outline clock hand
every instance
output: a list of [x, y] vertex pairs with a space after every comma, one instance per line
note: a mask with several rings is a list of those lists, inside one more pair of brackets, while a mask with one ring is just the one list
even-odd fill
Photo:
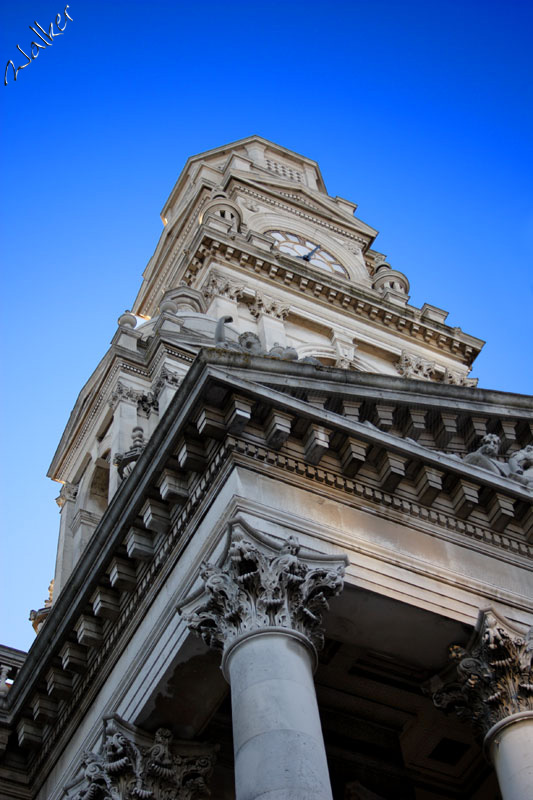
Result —
[[302, 259], [307, 261], [309, 262], [312, 256], [320, 249], [320, 245], [317, 245], [315, 248], [308, 253], [303, 256], [302, 255]]

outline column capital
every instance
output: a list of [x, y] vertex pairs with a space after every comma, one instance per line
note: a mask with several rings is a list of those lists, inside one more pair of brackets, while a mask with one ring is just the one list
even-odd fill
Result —
[[342, 589], [346, 556], [310, 555], [303, 558], [300, 554], [301, 547], [296, 537], [290, 536], [281, 547], [252, 529], [242, 520], [237, 518], [229, 523], [229, 547], [221, 566], [202, 562], [200, 573], [203, 584], [203, 593], [182, 603], [180, 610], [187, 625], [211, 647], [226, 652], [237, 641], [254, 633], [277, 630], [295, 634], [309, 644], [314, 651], [322, 648], [323, 640], [322, 614], [328, 609], [327, 598], [339, 594]]
[[96, 752], [84, 751], [80, 758], [77, 778], [64, 790], [69, 800], [126, 800], [130, 798], [164, 798], [168, 800], [198, 800], [210, 796], [208, 785], [215, 759], [216, 749], [211, 745], [173, 740], [170, 730], [160, 728], [153, 734], [147, 733], [114, 714], [103, 718], [102, 742]]
[[512, 624], [491, 608], [480, 612], [474, 635], [466, 649], [458, 645], [449, 646], [449, 655], [456, 668], [446, 672], [439, 689], [433, 693], [433, 700], [436, 706], [446, 711], [454, 711], [460, 718], [471, 722], [477, 734], [482, 738], [500, 722], [516, 715], [520, 719], [524, 712], [533, 712], [533, 627], [525, 632]]

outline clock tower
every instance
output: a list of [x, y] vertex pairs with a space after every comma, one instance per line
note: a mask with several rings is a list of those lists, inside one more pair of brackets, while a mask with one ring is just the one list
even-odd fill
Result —
[[81, 391], [50, 466], [49, 476], [60, 483], [60, 534], [53, 592], [46, 607], [33, 614], [37, 637], [27, 656], [1, 646], [0, 800], [195, 800], [368, 800], [457, 798], [518, 800], [533, 794], [533, 675], [531, 671], [533, 520], [533, 412], [530, 398], [479, 388], [469, 371], [484, 342], [446, 323], [446, 310], [409, 304], [409, 280], [375, 246], [377, 231], [358, 217], [355, 203], [328, 194], [317, 162], [255, 135], [189, 158], [161, 213], [163, 229], [132, 308], [121, 315], [109, 349]]

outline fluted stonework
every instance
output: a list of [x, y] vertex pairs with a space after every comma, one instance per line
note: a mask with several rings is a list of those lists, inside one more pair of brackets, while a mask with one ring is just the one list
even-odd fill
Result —
[[231, 525], [231, 540], [227, 556], [222, 567], [203, 562], [200, 572], [208, 598], [193, 611], [183, 615], [189, 628], [202, 637], [210, 647], [226, 651], [232, 643], [243, 635], [272, 627], [301, 633], [318, 650], [323, 646], [322, 614], [328, 607], [327, 598], [338, 594], [342, 591], [345, 560], [338, 557], [318, 556], [324, 566], [312, 566], [299, 556], [300, 546], [296, 538], [290, 535], [277, 554], [273, 554], [272, 546], [258, 541], [256, 535], [241, 523]]
[[533, 673], [532, 668], [533, 646], [533, 627], [525, 635], [491, 610], [483, 613], [476, 637], [468, 649], [456, 645], [450, 646], [450, 657], [456, 664], [456, 680], [442, 686], [432, 697], [436, 705], [445, 710], [453, 710], [460, 718], [470, 721], [479, 735], [484, 736], [496, 724], [514, 714], [533, 711]]

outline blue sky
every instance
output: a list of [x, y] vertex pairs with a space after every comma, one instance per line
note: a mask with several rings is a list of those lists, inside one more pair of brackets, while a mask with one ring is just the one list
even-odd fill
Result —
[[[42, 605], [53, 574], [59, 517], [54, 500], [59, 486], [44, 477], [77, 394], [107, 348], [120, 313], [131, 306], [162, 228], [159, 213], [188, 155], [256, 133], [318, 160], [329, 192], [359, 203], [358, 215], [381, 232], [375, 245], [410, 280], [412, 304], [432, 303], [451, 312], [447, 322], [489, 342], [472, 370], [482, 387], [533, 394], [531, 315], [533, 308], [532, 86], [531, 41], [533, 6], [528, 0], [449, 2], [390, 1], [231, 3], [130, 2], [71, 1], [66, 31], [31, 64], [0, 90], [1, 136], [2, 393], [2, 593], [0, 642], [26, 650], [34, 639], [27, 612]], [[0, 64], [26, 61], [15, 48], [29, 49], [34, 19], [45, 29], [63, 7], [57, 0], [17, 0], [0, 9]]]

